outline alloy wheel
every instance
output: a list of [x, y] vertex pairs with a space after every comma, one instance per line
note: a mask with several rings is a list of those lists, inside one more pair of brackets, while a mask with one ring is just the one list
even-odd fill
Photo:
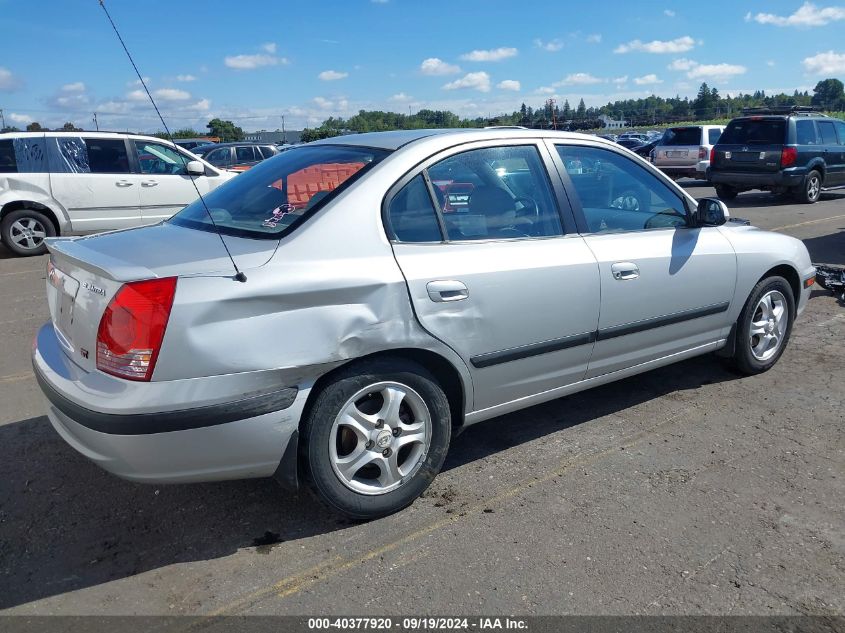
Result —
[[758, 361], [767, 361], [775, 355], [782, 345], [789, 321], [789, 312], [786, 299], [780, 291], [772, 290], [761, 297], [754, 310], [751, 321], [749, 332], [749, 342], [752, 354]]
[[13, 222], [10, 228], [10, 238], [20, 249], [31, 250], [39, 249], [47, 235], [46, 229], [40, 221], [34, 218], [28, 217], [24, 217]]
[[421, 396], [408, 386], [397, 382], [388, 381], [374, 384], [360, 390], [347, 400], [334, 420], [329, 437], [329, 456], [335, 474], [346, 487], [361, 494], [380, 495], [393, 491], [412, 478], [425, 460], [431, 443], [432, 425], [429, 409]]

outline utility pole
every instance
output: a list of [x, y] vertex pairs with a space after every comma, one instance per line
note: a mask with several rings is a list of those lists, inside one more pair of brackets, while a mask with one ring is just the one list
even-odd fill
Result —
[[95, 111], [93, 114], [93, 121], [95, 125], [96, 131], [99, 131], [99, 129], [97, 117], [97, 113]]
[[281, 115], [282, 125], [283, 140], [282, 143], [285, 144], [287, 143], [286, 137], [285, 124], [285, 115]]

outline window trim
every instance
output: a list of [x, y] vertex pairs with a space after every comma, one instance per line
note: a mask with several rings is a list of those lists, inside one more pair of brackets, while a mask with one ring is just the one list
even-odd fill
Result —
[[[393, 244], [430, 246], [436, 244], [477, 244], [554, 239], [577, 237], [578, 233], [573, 211], [566, 196], [562, 197], [563, 189], [562, 185], [558, 180], [554, 164], [548, 155], [548, 151], [543, 138], [532, 139], [520, 138], [501, 138], [492, 140], [466, 142], [441, 150], [421, 161], [395, 181], [388, 189], [382, 201], [382, 223], [387, 239]], [[499, 147], [533, 147], [537, 152], [541, 167], [545, 170], [549, 186], [552, 201], [556, 206], [562, 230], [561, 235], [478, 239], [474, 240], [455, 240], [449, 239], [442, 213], [439, 207], [428, 172], [429, 167], [453, 156], [475, 150]], [[389, 208], [396, 195], [414, 178], [422, 173], [427, 184], [429, 195], [440, 228], [441, 242], [404, 242], [397, 239], [390, 222]]]
[[[578, 139], [547, 139], [547, 143], [569, 199], [571, 207], [575, 216], [579, 234], [583, 236], [649, 232], [665, 230], [675, 230], [679, 228], [696, 228], [693, 219], [693, 211], [687, 193], [677, 191], [678, 186], [652, 164], [641, 159], [637, 160], [614, 148], [601, 143]], [[570, 147], [585, 147], [603, 150], [613, 153], [624, 159], [641, 167], [660, 181], [679, 197], [685, 209], [686, 223], [685, 227], [660, 227], [631, 230], [610, 230], [597, 233], [590, 231], [578, 193], [570, 177], [556, 148], [558, 145]]]

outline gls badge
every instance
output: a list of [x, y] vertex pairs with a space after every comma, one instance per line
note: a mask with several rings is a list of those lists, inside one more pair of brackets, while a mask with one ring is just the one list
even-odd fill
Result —
[[83, 288], [90, 291], [105, 297], [106, 294], [104, 289], [96, 286], [88, 282], [83, 282]]

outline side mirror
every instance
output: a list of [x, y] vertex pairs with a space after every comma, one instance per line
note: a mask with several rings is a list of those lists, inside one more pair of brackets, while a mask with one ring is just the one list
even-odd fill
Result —
[[196, 160], [188, 161], [185, 167], [186, 174], [190, 176], [201, 176], [205, 174], [205, 167], [201, 162]]
[[697, 208], [695, 214], [695, 226], [699, 227], [706, 226], [719, 226], [725, 224], [730, 216], [729, 210], [723, 201], [716, 198], [703, 198], [698, 201]]

